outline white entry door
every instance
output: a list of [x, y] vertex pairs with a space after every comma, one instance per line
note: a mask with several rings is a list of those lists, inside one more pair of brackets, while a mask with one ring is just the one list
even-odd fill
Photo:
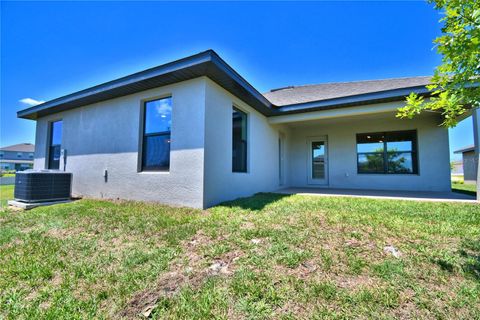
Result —
[[307, 166], [308, 180], [308, 184], [324, 185], [328, 184], [328, 159], [327, 136], [311, 138], [307, 139], [308, 155], [308, 162]]

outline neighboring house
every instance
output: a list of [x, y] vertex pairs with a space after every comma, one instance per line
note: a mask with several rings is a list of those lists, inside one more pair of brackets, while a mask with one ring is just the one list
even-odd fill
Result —
[[463, 163], [461, 160], [451, 161], [451, 174], [457, 176], [462, 176], [462, 178], [464, 173], [463, 170]]
[[28, 143], [21, 143], [23, 144], [18, 144], [0, 148], [0, 170], [10, 170], [21, 171], [33, 168], [34, 158], [35, 145]]
[[473, 183], [476, 182], [477, 178], [477, 172], [478, 164], [475, 155], [475, 149], [473, 145], [457, 150], [453, 152], [458, 154], [462, 154], [464, 181]]
[[430, 191], [450, 191], [450, 169], [448, 131], [439, 125], [442, 121], [439, 113], [426, 112], [411, 120], [396, 119], [397, 108], [404, 105], [404, 97], [413, 91], [428, 98], [429, 77], [420, 77], [296, 86], [273, 90], [262, 95], [214, 52], [210, 50], [68, 95], [18, 112], [18, 117], [37, 121], [35, 169], [52, 168], [73, 172], [73, 194], [82, 196], [156, 201], [170, 204], [204, 208], [226, 200], [288, 187], [342, 188]]

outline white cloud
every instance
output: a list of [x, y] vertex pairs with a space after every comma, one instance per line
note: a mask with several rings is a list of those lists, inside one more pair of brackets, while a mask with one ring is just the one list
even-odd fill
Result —
[[33, 106], [40, 104], [45, 102], [46, 101], [37, 100], [30, 98], [24, 98], [18, 101], [26, 105]]
[[172, 109], [171, 102], [170, 100], [164, 99], [162, 100], [156, 101], [157, 105], [155, 107], [156, 111], [156, 115], [157, 117], [159, 116], [163, 118], [167, 117], [166, 116], [166, 114], [171, 114]]

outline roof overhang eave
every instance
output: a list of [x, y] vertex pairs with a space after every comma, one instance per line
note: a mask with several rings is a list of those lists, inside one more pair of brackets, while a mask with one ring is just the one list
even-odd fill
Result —
[[61, 97], [17, 112], [17, 117], [34, 120], [44, 116], [99, 102], [171, 84], [196, 78], [206, 76], [262, 113], [267, 116], [272, 114], [272, 104], [260, 93], [235, 71], [212, 50], [209, 50], [198, 54], [137, 73]]
[[412, 92], [425, 96], [429, 96], [430, 92], [425, 86], [418, 86], [370, 93], [302, 103], [278, 106], [274, 105], [251, 85], [212, 50], [204, 52], [124, 77], [58, 98], [17, 112], [17, 117], [34, 120], [44, 116], [107, 100], [183, 81], [205, 76], [213, 81], [267, 117], [299, 113], [304, 113], [339, 108], [402, 100]]
[[286, 105], [278, 107], [277, 106], [275, 115], [281, 115], [325, 110], [362, 105], [404, 100], [409, 94], [413, 92], [421, 96], [430, 96], [430, 91], [424, 86], [417, 86], [406, 88], [398, 89], [355, 95], [337, 98], [296, 104]]

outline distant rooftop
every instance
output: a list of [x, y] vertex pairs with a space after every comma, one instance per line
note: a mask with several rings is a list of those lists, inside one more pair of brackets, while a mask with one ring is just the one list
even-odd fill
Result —
[[475, 148], [474, 145], [471, 145], [464, 147], [453, 152], [456, 153], [462, 153], [467, 152], [474, 151]]
[[24, 152], [34, 152], [35, 148], [35, 145], [30, 143], [20, 143], [22, 144], [17, 144], [0, 148], [0, 151], [5, 151]]
[[277, 106], [281, 106], [333, 99], [364, 94], [415, 87], [424, 87], [429, 84], [431, 80], [431, 76], [420, 76], [416, 77], [396, 78], [377, 80], [370, 80], [346, 82], [339, 82], [297, 86], [290, 86], [272, 90], [263, 94], [271, 103]]

